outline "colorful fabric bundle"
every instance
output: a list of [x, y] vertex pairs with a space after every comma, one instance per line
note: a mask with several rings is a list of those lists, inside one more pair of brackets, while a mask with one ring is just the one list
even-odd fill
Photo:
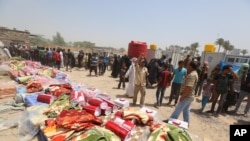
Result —
[[152, 125], [151, 128], [152, 133], [150, 135], [148, 141], [167, 141], [192, 141], [192, 140], [188, 133], [183, 129], [169, 124], [165, 125], [159, 124], [155, 124], [157, 125]]
[[25, 84], [26, 83], [30, 81], [33, 77], [34, 76], [23, 76], [21, 77], [17, 77], [15, 80], [19, 83]]
[[62, 95], [56, 99], [53, 103], [49, 105], [49, 107], [44, 113], [50, 118], [54, 118], [64, 109], [68, 106], [70, 105], [69, 102], [69, 95], [63, 94], [65, 95]]
[[136, 122], [136, 124], [138, 124], [151, 125], [153, 122], [153, 117], [146, 113], [141, 111], [135, 110], [131, 108], [126, 109], [124, 110], [122, 115], [124, 116], [122, 118], [126, 120], [135, 120]]
[[45, 120], [45, 128], [43, 128], [43, 131], [45, 134], [51, 132], [56, 132], [56, 121], [53, 119], [49, 119]]
[[191, 137], [189, 135], [186, 130], [185, 130], [182, 128], [177, 127], [172, 125], [168, 125], [170, 129], [169, 133], [168, 131], [167, 133], [168, 139], [171, 141], [192, 141]]
[[10, 73], [11, 77], [14, 78], [18, 77], [18, 71], [16, 70], [11, 70]]
[[73, 137], [71, 140], [74, 141], [121, 141], [121, 139], [115, 134], [109, 130], [101, 127], [95, 126], [94, 127], [78, 136]]
[[11, 81], [7, 82], [1, 82], [0, 85], [1, 86], [0, 89], [0, 99], [3, 98], [11, 97], [15, 96], [16, 90], [16, 85], [14, 81]]
[[26, 84], [26, 89], [28, 93], [32, 93], [42, 91], [43, 89], [42, 85], [38, 82], [36, 81], [29, 81], [27, 85]]
[[61, 96], [63, 94], [70, 94], [72, 90], [72, 88], [70, 84], [51, 84], [53, 85], [49, 85], [48, 91], [54, 96], [57, 97]]
[[165, 125], [166, 126], [159, 124], [155, 125], [152, 125], [151, 128], [152, 133], [150, 135], [148, 141], [164, 141], [168, 140], [167, 137], [167, 132], [171, 131], [170, 130], [170, 129], [169, 127]]
[[42, 76], [46, 76], [54, 78], [56, 76], [56, 72], [52, 69], [45, 68], [43, 69], [39, 72], [37, 73]]
[[76, 90], [72, 90], [70, 94], [70, 102], [71, 106], [82, 105], [80, 106], [85, 106], [86, 104], [86, 103], [83, 93], [75, 91]]
[[89, 129], [95, 125], [93, 124], [98, 124], [98, 125], [102, 124], [102, 120], [85, 111], [86, 110], [64, 110], [57, 116], [56, 121], [57, 125], [60, 127], [62, 127], [68, 129], [72, 129], [78, 131], [85, 129]]

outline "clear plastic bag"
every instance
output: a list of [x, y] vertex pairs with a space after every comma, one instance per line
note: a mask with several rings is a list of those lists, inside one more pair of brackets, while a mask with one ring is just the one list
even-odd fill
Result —
[[0, 131], [3, 130], [9, 129], [14, 127], [18, 127], [18, 140], [21, 141], [28, 141], [35, 137], [39, 131], [40, 127], [38, 125], [34, 125], [30, 119], [30, 117], [29, 113], [25, 110], [18, 115], [4, 121], [0, 124]]
[[25, 112], [22, 112], [21, 116], [19, 117], [21, 117], [18, 123], [18, 137], [19, 141], [28, 141], [35, 137], [39, 131], [40, 127], [37, 125], [35, 125], [31, 122], [29, 114], [27, 111], [23, 111]]

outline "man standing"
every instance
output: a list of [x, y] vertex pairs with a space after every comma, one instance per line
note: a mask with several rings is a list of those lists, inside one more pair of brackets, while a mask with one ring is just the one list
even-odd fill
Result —
[[184, 60], [184, 67], [187, 68], [187, 66], [191, 60], [190, 58], [190, 54], [189, 56], [188, 54]]
[[63, 58], [64, 55], [62, 50], [60, 50], [61, 63], [60, 67], [61, 65], [61, 68], [64, 68], [64, 56]]
[[169, 86], [171, 77], [171, 72], [168, 71], [168, 65], [166, 64], [162, 66], [162, 70], [163, 69], [160, 73], [158, 80], [159, 80], [156, 92], [156, 102], [155, 106], [157, 109], [159, 105], [160, 106], [162, 105], [162, 101], [165, 93], [166, 88]]
[[172, 74], [174, 70], [174, 67], [172, 63], [172, 58], [169, 58], [166, 62], [166, 63], [168, 66], [167, 70]]
[[141, 96], [140, 101], [140, 107], [143, 107], [145, 99], [146, 91], [145, 92], [146, 83], [146, 79], [148, 75], [148, 71], [146, 67], [145, 66], [145, 61], [147, 60], [143, 59], [142, 60], [143, 56], [140, 56], [136, 62], [135, 63], [135, 83], [134, 92], [133, 103], [134, 107], [136, 105], [138, 92], [140, 91]]
[[230, 85], [230, 81], [232, 81], [232, 79], [238, 80], [238, 77], [233, 70], [232, 66], [230, 65], [225, 65], [222, 70], [222, 72], [215, 76], [214, 81], [214, 86], [216, 94], [215, 97], [212, 102], [211, 110], [206, 112], [211, 113], [215, 112], [214, 111], [215, 106], [220, 96], [219, 104], [217, 109], [215, 117], [216, 116], [217, 116], [222, 112], [223, 106], [227, 96], [229, 89]]
[[174, 98], [175, 100], [175, 105], [177, 104], [180, 93], [181, 86], [183, 82], [184, 78], [184, 77], [187, 73], [187, 69], [182, 66], [184, 66], [184, 62], [182, 60], [178, 62], [178, 67], [174, 69], [173, 74], [171, 80], [174, 78], [173, 82], [172, 83], [171, 91], [169, 100], [168, 104], [169, 106]]
[[97, 53], [93, 53], [93, 54], [90, 59], [90, 68], [89, 75], [90, 77], [93, 70], [95, 73], [96, 78], [98, 76], [97, 72], [98, 60]]
[[243, 70], [245, 70], [241, 73], [243, 73], [241, 76], [241, 84], [239, 97], [236, 103], [236, 106], [234, 111], [232, 112], [237, 113], [241, 105], [244, 98], [247, 97], [247, 104], [245, 106], [243, 117], [244, 115], [246, 118], [250, 108], [250, 72], [248, 71], [249, 67], [250, 66], [245, 66]]
[[68, 71], [68, 69], [71, 73], [72, 69], [72, 61], [74, 57], [73, 53], [69, 50], [71, 49], [68, 49], [68, 51], [65, 56], [67, 56], [63, 59], [67, 59], [66, 62], [65, 66], [66, 64], [66, 71]]
[[135, 79], [135, 63], [137, 60], [137, 58], [133, 57], [131, 60], [131, 64], [125, 75], [125, 78], [128, 78], [129, 82], [128, 83], [128, 87], [126, 88], [126, 92], [125, 94], [130, 98], [132, 98], [134, 95]]
[[181, 88], [181, 92], [180, 99], [174, 111], [169, 118], [178, 119], [179, 116], [182, 111], [183, 113], [183, 118], [185, 122], [189, 123], [189, 119], [190, 107], [191, 104], [194, 99], [195, 88], [198, 80], [198, 75], [196, 69], [197, 69], [197, 65], [195, 62], [191, 61], [187, 66], [187, 69], [188, 73], [184, 80], [184, 82]]

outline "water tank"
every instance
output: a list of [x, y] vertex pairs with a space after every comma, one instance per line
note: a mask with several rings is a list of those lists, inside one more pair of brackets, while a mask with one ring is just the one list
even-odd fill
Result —
[[214, 44], [205, 44], [204, 50], [206, 51], [204, 52], [215, 52], [216, 48]]
[[156, 50], [157, 49], [157, 45], [155, 44], [151, 44], [150, 47], [151, 50]]
[[142, 55], [146, 57], [147, 53], [147, 44], [146, 42], [136, 41], [131, 41], [128, 46], [128, 57], [132, 58], [133, 57], [137, 57], [138, 59], [139, 55], [144, 54]]

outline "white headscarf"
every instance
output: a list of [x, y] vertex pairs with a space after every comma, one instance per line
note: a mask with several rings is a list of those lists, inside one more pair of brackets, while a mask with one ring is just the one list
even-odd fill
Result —
[[134, 57], [133, 58], [129, 60], [132, 62], [134, 62], [138, 60], [136, 59], [138, 58]]

